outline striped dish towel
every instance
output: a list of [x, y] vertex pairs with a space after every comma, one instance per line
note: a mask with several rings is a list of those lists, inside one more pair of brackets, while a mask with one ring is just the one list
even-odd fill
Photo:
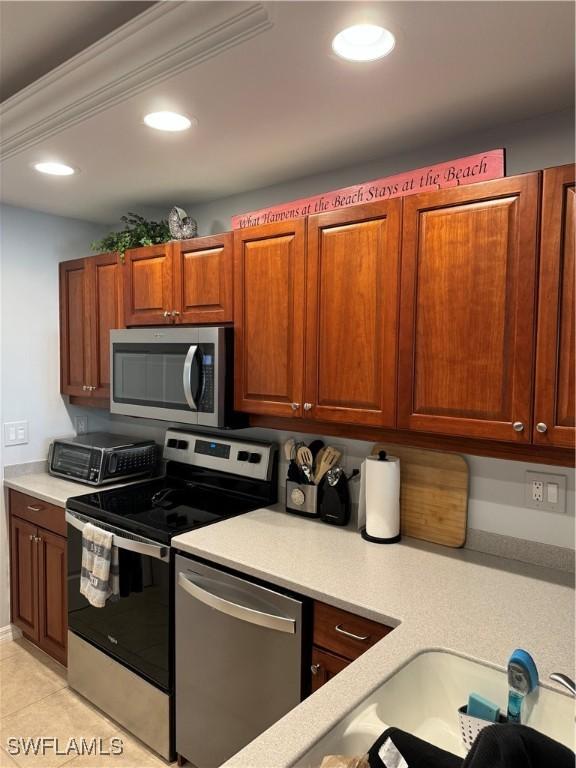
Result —
[[92, 606], [100, 608], [104, 606], [108, 597], [119, 595], [119, 573], [117, 548], [113, 546], [113, 534], [86, 522], [82, 532], [82, 564], [80, 586], [80, 592]]

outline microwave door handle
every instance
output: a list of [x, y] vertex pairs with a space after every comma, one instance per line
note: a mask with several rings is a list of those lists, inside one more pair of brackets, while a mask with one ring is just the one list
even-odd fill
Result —
[[[156, 559], [164, 560], [168, 559], [168, 548], [137, 540], [123, 537], [113, 534], [112, 545], [118, 548], [131, 551], [141, 555], [153, 557]], [[66, 510], [65, 515], [66, 522], [79, 531], [83, 531], [85, 523]], [[96, 526], [99, 524], [95, 521]]]
[[191, 345], [187, 353], [184, 364], [183, 373], [183, 387], [186, 400], [190, 408], [195, 411], [198, 411], [198, 406], [196, 401], [192, 392], [191, 381], [192, 366], [195, 358], [198, 352], [198, 344], [194, 345]]

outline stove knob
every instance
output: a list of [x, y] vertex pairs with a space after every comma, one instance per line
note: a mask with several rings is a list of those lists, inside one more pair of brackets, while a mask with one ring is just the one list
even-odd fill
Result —
[[250, 455], [248, 451], [239, 451], [237, 455], [237, 460], [240, 461], [245, 462], [243, 461], [248, 461]]
[[178, 441], [175, 439], [173, 438], [169, 438], [167, 442], [167, 447], [172, 448], [177, 448], [178, 444]]
[[249, 457], [249, 463], [257, 464], [261, 462], [261, 454], [259, 453], [251, 453]]

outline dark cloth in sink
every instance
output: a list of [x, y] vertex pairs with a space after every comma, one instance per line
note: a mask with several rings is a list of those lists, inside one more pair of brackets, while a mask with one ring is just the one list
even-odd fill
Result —
[[466, 758], [459, 757], [397, 728], [389, 728], [382, 734], [369, 751], [369, 768], [400, 768], [403, 759], [410, 768], [575, 768], [575, 754], [562, 744], [527, 726], [506, 723], [491, 725], [482, 730], [474, 742]]

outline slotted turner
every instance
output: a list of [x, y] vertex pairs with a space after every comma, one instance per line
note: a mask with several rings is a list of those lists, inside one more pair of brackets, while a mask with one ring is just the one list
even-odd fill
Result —
[[341, 452], [331, 446], [327, 446], [317, 455], [317, 466], [314, 481], [317, 486], [328, 471], [334, 466], [335, 466], [342, 456]]

